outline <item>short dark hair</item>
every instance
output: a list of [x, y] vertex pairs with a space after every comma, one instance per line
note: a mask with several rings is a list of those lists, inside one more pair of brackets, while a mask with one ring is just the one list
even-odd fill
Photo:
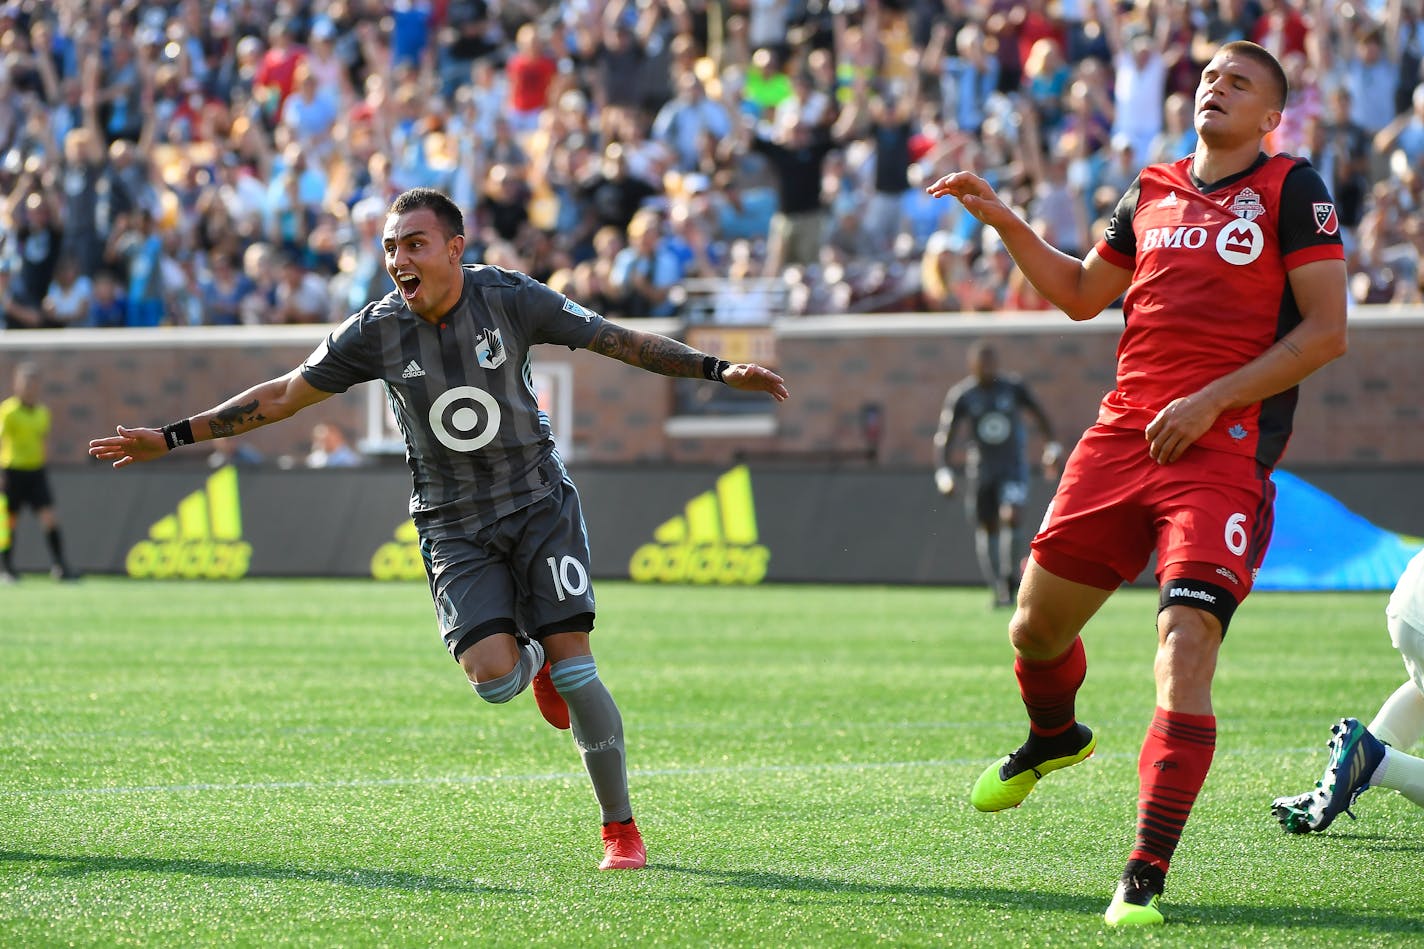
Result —
[[1276, 108], [1281, 111], [1285, 108], [1289, 94], [1289, 81], [1281, 64], [1271, 52], [1256, 43], [1244, 40], [1238, 40], [1223, 45], [1219, 51], [1239, 55], [1251, 60], [1267, 70], [1277, 88]]
[[450, 197], [439, 190], [421, 187], [408, 190], [399, 195], [388, 208], [387, 215], [398, 215], [423, 209], [432, 210], [448, 238], [464, 235], [463, 215], [460, 209]]

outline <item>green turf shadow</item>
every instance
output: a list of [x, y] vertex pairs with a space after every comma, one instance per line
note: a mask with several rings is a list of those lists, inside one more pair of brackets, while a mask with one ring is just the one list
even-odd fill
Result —
[[246, 863], [167, 858], [100, 856], [79, 856], [0, 850], [0, 863], [39, 863], [55, 865], [55, 876], [76, 877], [90, 874], [135, 872], [229, 879], [256, 879], [317, 882], [364, 888], [464, 894], [497, 894], [530, 895], [530, 891], [507, 887], [482, 885], [430, 875], [363, 868], [321, 870]]

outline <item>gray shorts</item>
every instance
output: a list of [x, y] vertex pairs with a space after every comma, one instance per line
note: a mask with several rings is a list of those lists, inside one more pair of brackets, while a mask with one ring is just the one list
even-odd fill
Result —
[[565, 479], [546, 497], [483, 528], [470, 537], [422, 538], [421, 549], [442, 638], [454, 658], [488, 635], [522, 632], [536, 639], [559, 632], [588, 632], [593, 628], [595, 601], [589, 572], [590, 552], [578, 495], [572, 483]]

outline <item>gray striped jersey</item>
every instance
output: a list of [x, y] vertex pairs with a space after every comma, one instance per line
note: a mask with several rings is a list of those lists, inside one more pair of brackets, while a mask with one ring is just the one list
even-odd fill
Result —
[[952, 412], [957, 424], [967, 420], [970, 434], [966, 466], [969, 476], [989, 480], [1027, 481], [1028, 469], [1026, 454], [1027, 434], [1023, 414], [1025, 408], [1034, 404], [1033, 396], [1017, 376], [1001, 375], [985, 386], [972, 375], [950, 389], [945, 398], [944, 412]]
[[461, 302], [436, 325], [413, 314], [395, 290], [348, 318], [315, 349], [299, 370], [307, 382], [321, 391], [342, 392], [363, 381], [382, 381], [406, 445], [406, 456], [413, 478], [410, 511], [423, 536], [442, 537], [469, 534], [544, 497], [566, 474], [554, 444], [549, 419], [538, 407], [530, 370], [530, 347], [543, 342], [585, 348], [603, 322], [602, 317], [522, 273], [491, 266], [465, 266]]

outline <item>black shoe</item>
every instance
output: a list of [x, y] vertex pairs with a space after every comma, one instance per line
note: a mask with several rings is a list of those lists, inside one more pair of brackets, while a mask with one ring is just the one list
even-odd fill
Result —
[[50, 572], [53, 579], [59, 582], [74, 582], [79, 580], [81, 576], [78, 572], [71, 569], [67, 566], [61, 565], [56, 565], [52, 567]]

